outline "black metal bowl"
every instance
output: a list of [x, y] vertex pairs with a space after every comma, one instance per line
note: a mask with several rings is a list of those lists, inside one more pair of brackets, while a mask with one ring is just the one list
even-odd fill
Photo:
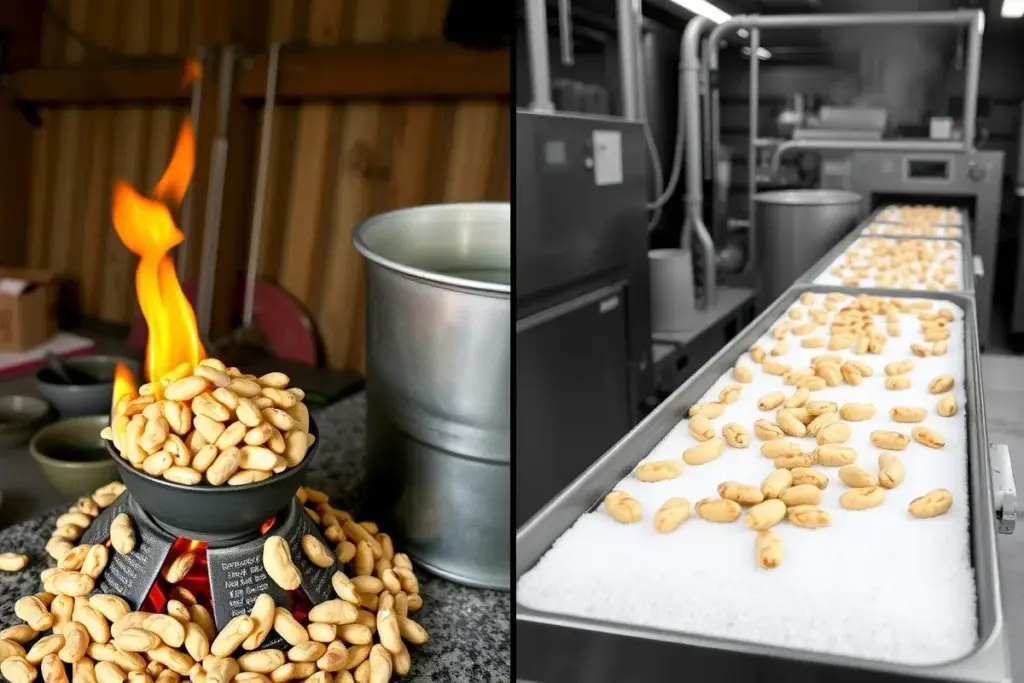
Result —
[[111, 441], [108, 448], [120, 472], [122, 480], [135, 500], [157, 521], [183, 536], [199, 540], [245, 534], [259, 528], [266, 520], [285, 510], [298, 489], [306, 480], [309, 465], [315, 456], [319, 446], [319, 434], [315, 421], [310, 417], [309, 430], [316, 440], [300, 464], [261, 482], [236, 486], [225, 485], [217, 487], [204, 483], [196, 485], [184, 485], [153, 476], [133, 466], [122, 457]]

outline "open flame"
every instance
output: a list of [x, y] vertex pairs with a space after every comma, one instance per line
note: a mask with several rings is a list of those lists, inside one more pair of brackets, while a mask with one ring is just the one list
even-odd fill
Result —
[[122, 400], [133, 398], [138, 395], [138, 389], [136, 380], [134, 374], [128, 366], [122, 363], [118, 363], [115, 368], [113, 383], [113, 391], [111, 407], [111, 413], [118, 413], [117, 408]]
[[[140, 257], [136, 275], [136, 294], [149, 331], [145, 359], [145, 375], [152, 383], [159, 380], [183, 363], [194, 365], [207, 356], [200, 339], [194, 312], [180, 285], [169, 252], [182, 241], [183, 235], [174, 222], [167, 204], [177, 205], [181, 203], [193, 174], [195, 159], [195, 140], [191, 122], [187, 117], [181, 127], [172, 157], [163, 175], [154, 189], [152, 199], [143, 196], [124, 180], [117, 180], [114, 187], [112, 209], [114, 228], [127, 248]], [[189, 61], [184, 78], [198, 77], [198, 65]]]

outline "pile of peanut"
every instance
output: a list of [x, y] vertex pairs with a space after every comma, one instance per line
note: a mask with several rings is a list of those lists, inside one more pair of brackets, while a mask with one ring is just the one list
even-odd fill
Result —
[[842, 285], [851, 287], [870, 286], [901, 289], [922, 289], [936, 291], [954, 291], [960, 289], [957, 279], [961, 246], [958, 242], [916, 239], [898, 240], [882, 238], [860, 238], [841, 256], [840, 263], [829, 269], [829, 274], [839, 279]]
[[901, 223], [922, 223], [936, 225], [961, 225], [962, 219], [959, 209], [951, 207], [942, 207], [931, 205], [896, 205], [887, 207], [879, 215], [879, 220]]
[[[885, 491], [900, 486], [906, 478], [906, 467], [898, 454], [914, 441], [931, 449], [943, 449], [946, 440], [939, 431], [922, 423], [929, 419], [929, 409], [919, 406], [895, 406], [888, 415], [895, 428], [870, 431], [870, 444], [881, 450], [874, 471], [858, 465], [858, 451], [848, 444], [856, 424], [874, 418], [877, 409], [871, 403], [839, 403], [814, 399], [814, 392], [842, 384], [856, 386], [866, 382], [882, 382], [887, 390], [898, 392], [910, 388], [914, 361], [910, 357], [886, 364], [878, 374], [866, 359], [881, 352], [890, 338], [878, 328], [874, 318], [884, 316], [889, 335], [899, 337], [900, 315], [914, 315], [927, 344], [912, 344], [907, 347], [916, 356], [945, 354], [954, 313], [924, 300], [909, 302], [865, 295], [853, 298], [834, 292], [820, 297], [806, 292], [784, 320], [771, 330], [777, 344], [767, 352], [755, 344], [748, 355], [760, 372], [781, 377], [793, 392], [773, 391], [757, 399], [757, 407], [767, 415], [748, 426], [728, 421], [718, 429], [713, 422], [728, 413], [728, 407], [741, 399], [744, 385], [752, 382], [754, 369], [739, 360], [731, 371], [736, 382], [723, 388], [716, 401], [691, 406], [688, 430], [699, 443], [683, 451], [680, 461], [649, 461], [637, 467], [633, 476], [644, 482], [664, 481], [681, 476], [686, 466], [701, 466], [719, 459], [728, 448], [745, 449], [751, 445], [751, 431], [761, 442], [760, 453], [772, 462], [772, 469], [760, 484], [726, 481], [718, 485], [718, 497], [702, 499], [692, 506], [698, 517], [711, 522], [733, 523], [746, 511], [746, 525], [757, 533], [755, 545], [756, 562], [765, 569], [778, 567], [785, 557], [781, 539], [771, 528], [785, 519], [795, 526], [814, 529], [831, 525], [830, 513], [819, 506], [830, 479], [819, 467], [836, 468], [839, 480], [849, 488], [838, 498], [842, 508], [853, 511], [875, 508], [885, 503]], [[669, 498], [653, 516], [655, 530], [670, 534], [690, 518], [691, 504], [686, 498]], [[953, 501], [950, 491], [936, 488], [911, 501], [908, 513], [916, 518], [936, 517], [950, 511]], [[644, 517], [640, 502], [623, 491], [612, 491], [604, 499], [604, 508], [615, 521], [635, 524]], [[953, 376], [940, 375], [929, 380], [928, 391], [935, 396], [934, 414], [945, 419], [958, 413]], [[790, 340], [805, 347], [827, 346], [831, 351], [814, 357], [808, 368], [793, 368], [777, 359], [786, 354]], [[820, 343], [807, 344], [820, 329]]]
[[[370, 521], [356, 522], [348, 512], [333, 508], [324, 493], [303, 487], [296, 495], [334, 547], [333, 551], [311, 534], [302, 539], [303, 551], [319, 567], [346, 565], [331, 576], [336, 598], [312, 607], [305, 624], [298, 621], [288, 609], [276, 605], [270, 594], [260, 594], [248, 615], [238, 615], [217, 632], [210, 612], [185, 587], [174, 585], [164, 614], [133, 611], [121, 596], [92, 593], [111, 553], [104, 545], [72, 545], [66, 540], [46, 546], [58, 565], [41, 573], [42, 591], [17, 600], [14, 613], [24, 622], [0, 631], [0, 673], [11, 683], [32, 683], [41, 671], [45, 683], [68, 683], [69, 668], [73, 683], [178, 683], [186, 677], [195, 683], [283, 683], [302, 680], [311, 683], [384, 683], [408, 672], [412, 663], [407, 644], [424, 644], [428, 633], [408, 615], [422, 607], [419, 585], [408, 556], [395, 552], [390, 537]], [[66, 535], [80, 536], [89, 523], [124, 490], [116, 481], [79, 500], [57, 523]], [[264, 549], [264, 562], [273, 580], [288, 590], [298, 589], [297, 572], [282, 538], [270, 535]], [[135, 532], [128, 514], [120, 514], [111, 523], [110, 535], [113, 552], [129, 554], [135, 551]], [[196, 557], [188, 551], [162, 568], [163, 577], [173, 585], [186, 576]], [[17, 572], [28, 564], [26, 555], [0, 553], [0, 569]], [[260, 648], [272, 629], [290, 645], [287, 651]]]
[[103, 437], [112, 442], [125, 460], [148, 474], [181, 484], [242, 485], [263, 481], [301, 463], [315, 440], [309, 432], [309, 413], [303, 402], [304, 392], [296, 387], [289, 387], [290, 377], [277, 371], [258, 377], [248, 375], [214, 358], [208, 358], [193, 366], [185, 362], [159, 381], [142, 385], [137, 395], [124, 396], [114, 407], [111, 426], [103, 430]]
[[875, 236], [900, 237], [923, 237], [955, 239], [962, 236], [961, 228], [936, 225], [930, 222], [919, 222], [905, 223], [871, 223], [863, 234]]

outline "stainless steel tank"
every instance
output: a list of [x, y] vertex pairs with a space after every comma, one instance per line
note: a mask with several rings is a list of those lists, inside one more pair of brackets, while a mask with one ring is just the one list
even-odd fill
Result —
[[509, 589], [511, 520], [510, 437], [511, 408], [510, 205], [481, 203], [428, 206], [386, 213], [370, 219], [357, 228], [352, 241], [366, 260], [366, 352], [368, 508], [390, 520], [409, 553], [424, 569], [462, 584], [499, 589]]
[[759, 277], [758, 296], [759, 309], [776, 299], [807, 270], [824, 256], [855, 224], [859, 215], [861, 196], [855, 193], [841, 190], [802, 189], [761, 192], [754, 196], [758, 252]]

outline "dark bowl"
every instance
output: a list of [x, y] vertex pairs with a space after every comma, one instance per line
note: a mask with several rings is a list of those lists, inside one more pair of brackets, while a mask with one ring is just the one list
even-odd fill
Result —
[[35, 397], [20, 395], [0, 396], [0, 447], [18, 446], [23, 444], [50, 419], [50, 406], [44, 401]]
[[[204, 483], [191, 486], [168, 481], [135, 468], [121, 456], [112, 443], [108, 442], [107, 446], [126, 486], [134, 498], [151, 516], [174, 530], [209, 537], [241, 535], [258, 528], [268, 519], [276, 515], [286, 508], [297, 491], [305, 482], [309, 465], [315, 456], [319, 445], [319, 432], [311, 416], [308, 430], [317, 439], [301, 463], [261, 482], [237, 486], [226, 485], [217, 487]], [[208, 540], [194, 537], [193, 540]]]
[[30, 453], [39, 466], [45, 479], [53, 488], [69, 498], [75, 498], [90, 494], [100, 487], [118, 478], [118, 468], [113, 458], [106, 456], [105, 441], [99, 434], [110, 419], [106, 416], [87, 416], [62, 420], [40, 430], [31, 440], [29, 445]]
[[94, 379], [94, 384], [67, 384], [52, 370], [45, 366], [36, 373], [38, 390], [63, 417], [110, 414], [114, 371], [118, 363], [124, 363], [130, 367], [138, 379], [140, 375], [138, 363], [130, 359], [111, 356], [93, 355], [64, 359], [63, 364]]

